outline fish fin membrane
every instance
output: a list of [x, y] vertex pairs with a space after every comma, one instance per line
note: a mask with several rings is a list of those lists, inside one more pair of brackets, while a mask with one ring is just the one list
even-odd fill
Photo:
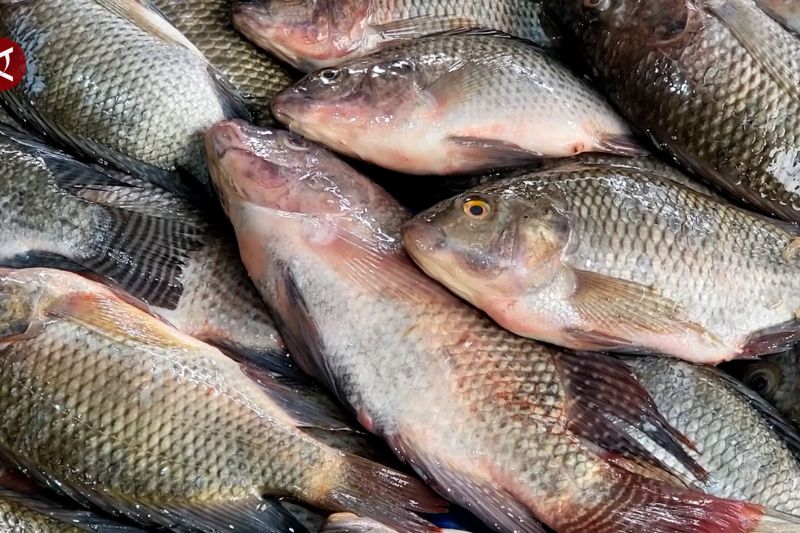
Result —
[[[669, 486], [661, 482], [622, 472], [602, 505], [594, 509], [587, 509], [571, 520], [566, 517], [560, 530], [568, 532], [591, 531], [612, 531], [622, 533], [741, 533], [756, 531], [782, 531], [760, 528], [765, 511], [761, 506], [748, 502], [721, 499], [702, 493]], [[784, 525], [790, 523], [781, 518], [776, 518], [774, 523]]]
[[378, 25], [370, 26], [383, 37], [387, 39], [410, 39], [428, 36], [432, 34], [446, 33], [452, 30], [458, 30], [462, 31], [479, 25], [476, 21], [468, 17], [451, 15], [447, 16], [426, 15], [397, 20]]
[[270, 374], [277, 379], [287, 381], [294, 381], [302, 384], [308, 381], [308, 377], [294, 362], [290, 353], [284, 348], [277, 348], [269, 350], [251, 348], [246, 346], [242, 346], [227, 339], [222, 339], [212, 335], [192, 334], [197, 338], [218, 348], [231, 358], [244, 365]]
[[647, 156], [649, 153], [635, 137], [631, 134], [627, 135], [621, 134], [619, 135], [607, 136], [600, 139], [595, 149], [596, 151], [630, 157]]
[[621, 361], [606, 354], [591, 352], [584, 353], [560, 351], [555, 355], [560, 376], [566, 390], [568, 430], [604, 449], [621, 455], [648, 468], [653, 467], [666, 471], [679, 478], [678, 473], [672, 473], [668, 467], [640, 444], [627, 430], [632, 427], [641, 432], [673, 456], [700, 480], [707, 480], [708, 474], [689, 454], [684, 447], [695, 449], [691, 441], [669, 424], [659, 411], [651, 397], [638, 381], [632, 371]]
[[243, 372], [261, 387], [263, 391], [289, 415], [293, 418], [298, 427], [325, 429], [333, 431], [353, 431], [349, 417], [339, 407], [337, 403], [332, 400], [323, 392], [315, 388], [310, 383], [306, 384], [283, 382], [263, 370], [250, 366], [242, 365]]
[[82, 136], [74, 132], [67, 131], [40, 114], [30, 102], [26, 102], [13, 90], [0, 92], [0, 98], [18, 116], [35, 130], [45, 135], [56, 143], [83, 157], [107, 163], [115, 167], [161, 187], [180, 196], [191, 200], [196, 203], [202, 202], [202, 195], [193, 187], [185, 183], [180, 175], [175, 171], [157, 167], [125, 155]]
[[326, 508], [338, 510], [349, 510], [358, 514], [371, 517], [385, 524], [410, 533], [418, 533], [438, 531], [440, 529], [415, 513], [439, 514], [447, 511], [447, 503], [435, 494], [423, 483], [415, 478], [361, 457], [348, 455], [343, 462], [344, 469], [337, 478], [336, 484], [328, 494], [324, 503]]
[[458, 156], [466, 162], [469, 168], [513, 167], [527, 165], [543, 158], [544, 154], [524, 149], [517, 145], [506, 141], [485, 138], [469, 137], [449, 137], [446, 141], [458, 152]]
[[281, 265], [276, 282], [276, 305], [272, 315], [288, 349], [299, 366], [308, 374], [313, 376], [327, 385], [329, 389], [336, 392], [340, 400], [344, 401], [336, 386], [335, 380], [326, 367], [324, 356], [325, 348], [320, 331], [297, 284], [291, 269], [288, 265]]
[[[656, 290], [641, 284], [582, 270], [573, 270], [577, 282], [573, 299], [575, 307], [584, 320], [603, 329], [596, 331], [587, 331], [585, 336], [598, 340], [603, 337], [602, 330], [618, 332], [613, 335], [612, 343], [627, 343], [643, 333], [651, 333], [665, 335], [690, 331], [700, 336], [704, 336], [713, 342], [721, 344], [720, 340], [700, 325], [685, 318], [679, 305], [673, 301], [660, 295]], [[573, 335], [580, 338], [582, 331], [573, 331]]]
[[546, 531], [532, 511], [492, 479], [477, 479], [475, 472], [464, 473], [450, 467], [443, 461], [437, 458], [428, 458], [415, 452], [413, 446], [402, 437], [393, 436], [388, 439], [391, 446], [399, 456], [403, 458], [418, 471], [427, 482], [443, 494], [447, 494], [450, 499], [468, 510], [494, 529], [504, 531], [516, 531], [522, 533], [542, 533]]
[[154, 36], [167, 43], [180, 46], [189, 50], [205, 59], [204, 55], [195, 45], [170, 23], [164, 15], [148, 0], [94, 0], [100, 5], [115, 15], [128, 21], [145, 32]]
[[698, 367], [704, 372], [711, 375], [716, 379], [723, 381], [727, 386], [746, 399], [747, 401], [772, 428], [793, 453], [796, 457], [800, 458], [800, 435], [793, 425], [786, 421], [776, 408], [766, 400], [733, 376], [716, 368], [710, 367]]
[[100, 238], [91, 243], [89, 256], [79, 259], [80, 263], [88, 269], [112, 281], [149, 305], [169, 309], [176, 309], [183, 291], [181, 277], [190, 252], [199, 249], [203, 243], [201, 232], [190, 223], [179, 220], [155, 217], [139, 213], [108, 207], [109, 221]]
[[[320, 530], [320, 533], [393, 533], [393, 530], [369, 518], [362, 517], [349, 513], [337, 513], [329, 516], [327, 520]], [[461, 530], [447, 529], [440, 529], [440, 533], [455, 533]]]
[[252, 118], [247, 106], [246, 100], [242, 93], [228, 80], [229, 79], [213, 66], [208, 64], [207, 71], [212, 81], [218, 97], [222, 105], [224, 114], [227, 119], [231, 119], [238, 118], [250, 121]]
[[22, 494], [0, 487], [0, 500], [8, 501], [32, 511], [58, 521], [75, 528], [98, 533], [127, 533], [144, 532], [141, 528], [116, 522], [85, 509], [74, 508], [72, 509], [64, 507], [58, 503], [36, 495]]
[[[766, 39], [768, 27], [764, 23], [775, 23], [750, 0], [727, 0], [723, 2], [707, 2], [703, 5], [728, 29], [755, 60], [772, 78], [775, 82], [795, 100], [800, 99], [800, 56], [791, 54], [779, 53], [780, 49], [771, 39]], [[786, 38], [793, 39], [794, 35], [786, 34]]]
[[747, 357], [752, 357], [777, 353], [784, 351], [793, 347], [800, 339], [800, 320], [792, 320], [784, 323], [757, 331], [750, 335], [744, 345], [741, 351], [741, 355]]

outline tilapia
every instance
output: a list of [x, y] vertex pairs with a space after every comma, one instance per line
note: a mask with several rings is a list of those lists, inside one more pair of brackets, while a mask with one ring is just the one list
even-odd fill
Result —
[[593, 88], [551, 57], [523, 41], [481, 31], [432, 36], [397, 45], [356, 60], [311, 74], [273, 100], [272, 110], [277, 119], [298, 132], [337, 151], [397, 171], [416, 174], [451, 174], [522, 165], [546, 157], [565, 157], [584, 152], [644, 153], [625, 122]]
[[302, 367], [327, 383], [353, 410], [364, 427], [380, 436], [447, 498], [466, 507], [496, 531], [542, 532], [538, 519], [560, 532], [693, 531], [697, 530], [748, 531], [773, 527], [797, 527], [765, 513], [757, 504], [719, 499], [680, 487], [630, 436], [634, 426], [686, 461], [687, 467], [701, 474], [679, 445], [683, 438], [665, 421], [625, 365], [605, 354], [574, 354], [506, 332], [422, 274], [402, 251], [400, 229], [408, 214], [381, 189], [322, 148], [286, 131], [255, 128], [239, 121], [217, 124], [206, 136], [213, 179], [234, 226], [246, 268], [274, 312], [288, 346]]
[[254, 46], [241, 36], [232, 26], [232, 0], [193, 0], [189, 2], [182, 0], [151, 0], [152, 4], [159, 9], [180, 32], [184, 34], [233, 85], [238, 88], [245, 98], [249, 110], [257, 123], [267, 124], [272, 122], [269, 107], [269, 102], [273, 96], [293, 83], [294, 74], [267, 54]]
[[800, 41], [763, 12], [750, 0], [614, 0], [594, 2], [548, 0], [553, 8], [573, 30], [599, 82], [613, 102], [637, 126], [643, 129], [662, 147], [694, 171], [738, 199], [743, 199], [765, 212], [794, 222], [800, 220]]
[[526, 39], [546, 48], [558, 48], [559, 38], [555, 25], [544, 15], [540, 0], [497, 0], [490, 2], [470, 0], [246, 0], [234, 3], [234, 25], [253, 42], [302, 71], [309, 72], [364, 55], [382, 47], [402, 41], [451, 30], [479, 27], [501, 31]]
[[32, 127], [81, 155], [113, 164], [119, 168], [173, 189], [183, 191], [177, 171], [191, 174], [202, 182], [209, 182], [203, 156], [202, 135], [209, 126], [225, 118], [248, 116], [241, 97], [218, 71], [212, 67], [202, 53], [145, 2], [133, 0], [65, 0], [25, 1], [3, 0], [0, 4], [0, 32], [22, 45], [28, 67], [22, 83], [14, 89], [0, 93], [0, 99]]
[[780, 416], [775, 410], [741, 383], [716, 369], [658, 356], [625, 358], [627, 364], [653, 399], [659, 410], [670, 424], [689, 438], [695, 449], [687, 450], [709, 475], [705, 480], [699, 480], [660, 450], [651, 447], [654, 455], [681, 473], [686, 482], [716, 496], [752, 501], [780, 511], [800, 516], [800, 464], [796, 454], [800, 449], [800, 436]]
[[515, 333], [575, 349], [664, 353], [695, 362], [710, 363], [780, 351], [797, 339], [800, 328], [796, 317], [800, 307], [800, 230], [794, 226], [758, 215], [696, 192], [654, 172], [604, 165], [576, 165], [552, 169], [478, 187], [444, 202], [417, 216], [404, 230], [405, 243], [411, 255], [424, 270]]
[[80, 197], [80, 191], [101, 187], [117, 187], [125, 185], [97, 169], [81, 163], [33, 138], [6, 127], [0, 127], [0, 259], [0, 266], [49, 266], [93, 273], [120, 286], [145, 302], [162, 308], [175, 309], [179, 304], [183, 288], [182, 276], [188, 260], [188, 254], [203, 245], [201, 232], [187, 219], [166, 218], [156, 213], [147, 213], [96, 203]]
[[784, 25], [788, 29], [800, 35], [800, 4], [795, 0], [756, 0], [757, 4], [769, 14]]
[[188, 527], [210, 532], [235, 531], [283, 532], [302, 529], [277, 501], [261, 497], [289, 497], [327, 510], [357, 512], [409, 531], [426, 531], [432, 528], [411, 510], [438, 511], [442, 505], [419, 481], [373, 462], [334, 450], [301, 432], [304, 425], [325, 422], [283, 409], [273, 396], [282, 392], [253, 382], [234, 361], [212, 347], [183, 334], [118, 297], [106, 288], [74, 274], [51, 270], [0, 271], [0, 347], [0, 410], [0, 452], [42, 482], [78, 500], [149, 526]]
[[271, 317], [241, 263], [233, 234], [226, 220], [215, 220], [208, 212], [200, 213], [192, 203], [150, 183], [119, 172], [103, 170], [121, 183], [117, 185], [96, 186], [79, 190], [75, 194], [93, 202], [189, 223], [195, 228], [203, 243], [198, 249], [187, 253], [185, 264], [177, 279], [183, 289], [175, 305], [152, 305], [151, 309], [182, 332], [236, 354], [240, 358], [281, 373], [294, 375], [297, 371], [293, 366]]
[[736, 362], [730, 366], [729, 371], [762, 397], [774, 405], [783, 416], [800, 429], [800, 349], [796, 346], [784, 352], [757, 360]]

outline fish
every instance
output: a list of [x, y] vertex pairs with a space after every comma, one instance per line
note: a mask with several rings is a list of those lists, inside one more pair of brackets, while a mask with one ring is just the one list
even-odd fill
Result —
[[743, 200], [763, 212], [790, 221], [800, 221], [800, 165], [796, 164], [800, 151], [800, 41], [759, 9], [752, 0], [617, 0], [584, 2], [547, 0], [553, 12], [572, 33], [600, 87], [628, 120], [646, 132], [660, 148], [737, 200]]
[[226, 118], [249, 117], [242, 98], [226, 78], [213, 67], [200, 51], [144, 0], [56, 0], [25, 2], [3, 0], [0, 4], [0, 32], [20, 45], [25, 55], [27, 70], [21, 83], [16, 88], [0, 93], [0, 100], [30, 127], [66, 148], [90, 160], [101, 161], [182, 194], [199, 193], [181, 178], [188, 175], [208, 185], [208, 173], [204, 163], [202, 135], [209, 126]]
[[800, 5], [794, 0], [757, 0], [757, 4], [766, 12], [796, 34], [800, 36]]
[[726, 370], [739, 379], [747, 386], [777, 408], [784, 418], [792, 423], [795, 427], [800, 428], [800, 405], [797, 400], [800, 387], [800, 352], [798, 347], [793, 347], [786, 351], [756, 360], [734, 361]]
[[182, 33], [202, 52], [212, 65], [218, 69], [242, 94], [255, 123], [267, 125], [273, 122], [269, 109], [269, 102], [278, 92], [288, 87], [295, 81], [296, 75], [289, 69], [249, 42], [233, 28], [231, 17], [233, 0], [195, 0], [191, 2], [176, 0], [151, 0], [152, 4]]
[[225, 219], [215, 219], [210, 212], [202, 212], [191, 202], [151, 183], [121, 172], [95, 167], [117, 180], [119, 184], [87, 188], [76, 191], [78, 196], [91, 202], [165, 218], [187, 222], [196, 230], [202, 242], [197, 249], [187, 252], [184, 265], [176, 280], [183, 287], [178, 299], [171, 305], [150, 305], [150, 310], [184, 333], [228, 351], [242, 361], [248, 361], [281, 375], [295, 377], [300, 374], [293, 363], [269, 313], [241, 263], [232, 230]]
[[[338, 513], [330, 515], [320, 530], [320, 533], [398, 533], [395, 529], [390, 528], [371, 519], [358, 516], [351, 513]], [[463, 530], [447, 529], [441, 529], [441, 533], [455, 533]]]
[[118, 286], [148, 304], [168, 309], [177, 309], [183, 290], [182, 276], [190, 255], [203, 245], [201, 232], [187, 219], [163, 217], [153, 212], [141, 212], [125, 207], [115, 207], [90, 201], [80, 197], [80, 192], [99, 187], [119, 187], [124, 185], [110, 176], [42, 143], [38, 139], [2, 125], [0, 129], [0, 214], [0, 264], [9, 267], [48, 266], [93, 274]]
[[474, 188], [418, 215], [404, 230], [405, 247], [423, 270], [515, 333], [573, 349], [666, 354], [689, 361], [710, 364], [782, 351], [798, 339], [797, 313], [800, 308], [800, 259], [795, 252], [800, 244], [800, 230], [791, 224], [771, 219], [700, 194], [654, 172], [611, 166], [585, 165], [538, 172]]
[[[648, 392], [665, 419], [693, 443], [694, 449], [686, 450], [709, 474], [705, 480], [696, 479], [688, 470], [681, 473], [686, 482], [716, 496], [755, 502], [776, 510], [800, 516], [800, 499], [798, 495], [800, 480], [800, 463], [797, 458], [800, 435], [770, 405], [735, 379], [718, 369], [660, 356], [626, 357], [624, 363], [632, 369], [637, 379]], [[682, 468], [660, 450], [648, 447], [658, 457], [678, 472]]]
[[470, 0], [301, 0], [288, 1], [271, 0], [235, 1], [233, 8], [233, 25], [253, 42], [303, 72], [307, 73], [365, 55], [386, 46], [440, 32], [477, 27], [502, 31], [530, 41], [547, 49], [557, 49], [561, 43], [556, 25], [544, 14], [540, 0], [499, 0], [489, 3]]
[[272, 110], [277, 119], [291, 129], [338, 152], [407, 174], [447, 174], [477, 172], [496, 168], [520, 166], [544, 158], [566, 157], [585, 152], [605, 152], [636, 156], [646, 153], [635, 139], [628, 125], [594, 89], [550, 56], [523, 41], [479, 30], [425, 37], [386, 48], [365, 57], [311, 74], [273, 99]]
[[206, 143], [211, 172], [223, 205], [235, 229], [244, 264], [272, 311], [292, 354], [302, 368], [325, 383], [355, 414], [362, 426], [387, 441], [394, 451], [445, 497], [479, 516], [490, 530], [505, 532], [542, 532], [543, 524], [562, 532], [692, 531], [697, 530], [742, 531], [797, 527], [792, 517], [776, 516], [757, 504], [720, 499], [684, 488], [630, 438], [635, 426], [686, 461], [687, 468], [702, 474], [681, 449], [682, 436], [667, 424], [627, 367], [607, 354], [576, 354], [511, 334], [425, 276], [403, 251], [400, 230], [409, 215], [387, 193], [324, 148], [287, 131], [252, 126], [236, 120], [216, 124], [207, 134]]
[[291, 412], [281, 407], [287, 399], [275, 398], [287, 392], [251, 380], [241, 366], [218, 350], [180, 332], [136, 306], [130, 305], [104, 286], [69, 272], [43, 269], [0, 270], [0, 407], [5, 415], [0, 423], [0, 454], [43, 484], [72, 498], [149, 527], [192, 528], [210, 532], [235, 531], [304, 531], [275, 498], [288, 497], [326, 510], [357, 512], [407, 531], [434, 531], [415, 511], [439, 512], [444, 506], [419, 480], [373, 462], [335, 450], [304, 434], [301, 428], [329, 423], [312, 405]]

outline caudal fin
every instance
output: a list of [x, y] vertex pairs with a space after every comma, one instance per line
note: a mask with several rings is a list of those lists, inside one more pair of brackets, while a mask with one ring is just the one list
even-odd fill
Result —
[[108, 218], [106, 226], [97, 230], [98, 238], [90, 243], [87, 255], [77, 260], [81, 265], [122, 287], [136, 297], [154, 306], [172, 309], [176, 308], [183, 290], [181, 275], [190, 251], [198, 249], [202, 243], [202, 233], [188, 222], [171, 218], [163, 218], [125, 210], [107, 207]]
[[644, 531], [651, 533], [739, 533], [797, 531], [800, 522], [792, 522], [793, 517], [787, 515], [767, 514], [764, 508], [756, 504], [742, 501], [722, 499], [702, 493], [683, 489], [637, 475], [620, 473], [620, 481], [604, 503], [560, 524], [559, 531], [614, 531], [622, 533], [632, 533]]
[[415, 478], [379, 464], [356, 456], [347, 456], [336, 484], [322, 503], [325, 507], [337, 510], [353, 512], [373, 519], [404, 532], [417, 533], [440, 531], [437, 527], [416, 514], [417, 512], [435, 514], [447, 511], [447, 503], [433, 493], [425, 484]]

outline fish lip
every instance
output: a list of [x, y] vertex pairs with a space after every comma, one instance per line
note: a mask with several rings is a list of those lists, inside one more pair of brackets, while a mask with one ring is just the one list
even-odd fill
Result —
[[208, 148], [212, 151], [211, 155], [220, 161], [229, 150], [246, 146], [246, 139], [244, 135], [244, 127], [246, 123], [239, 119], [233, 119], [220, 122], [213, 126], [207, 133], [208, 143]]
[[446, 235], [443, 229], [437, 225], [421, 220], [413, 219], [402, 226], [402, 236], [405, 247], [412, 252], [429, 253], [437, 252], [444, 248], [446, 241]]

